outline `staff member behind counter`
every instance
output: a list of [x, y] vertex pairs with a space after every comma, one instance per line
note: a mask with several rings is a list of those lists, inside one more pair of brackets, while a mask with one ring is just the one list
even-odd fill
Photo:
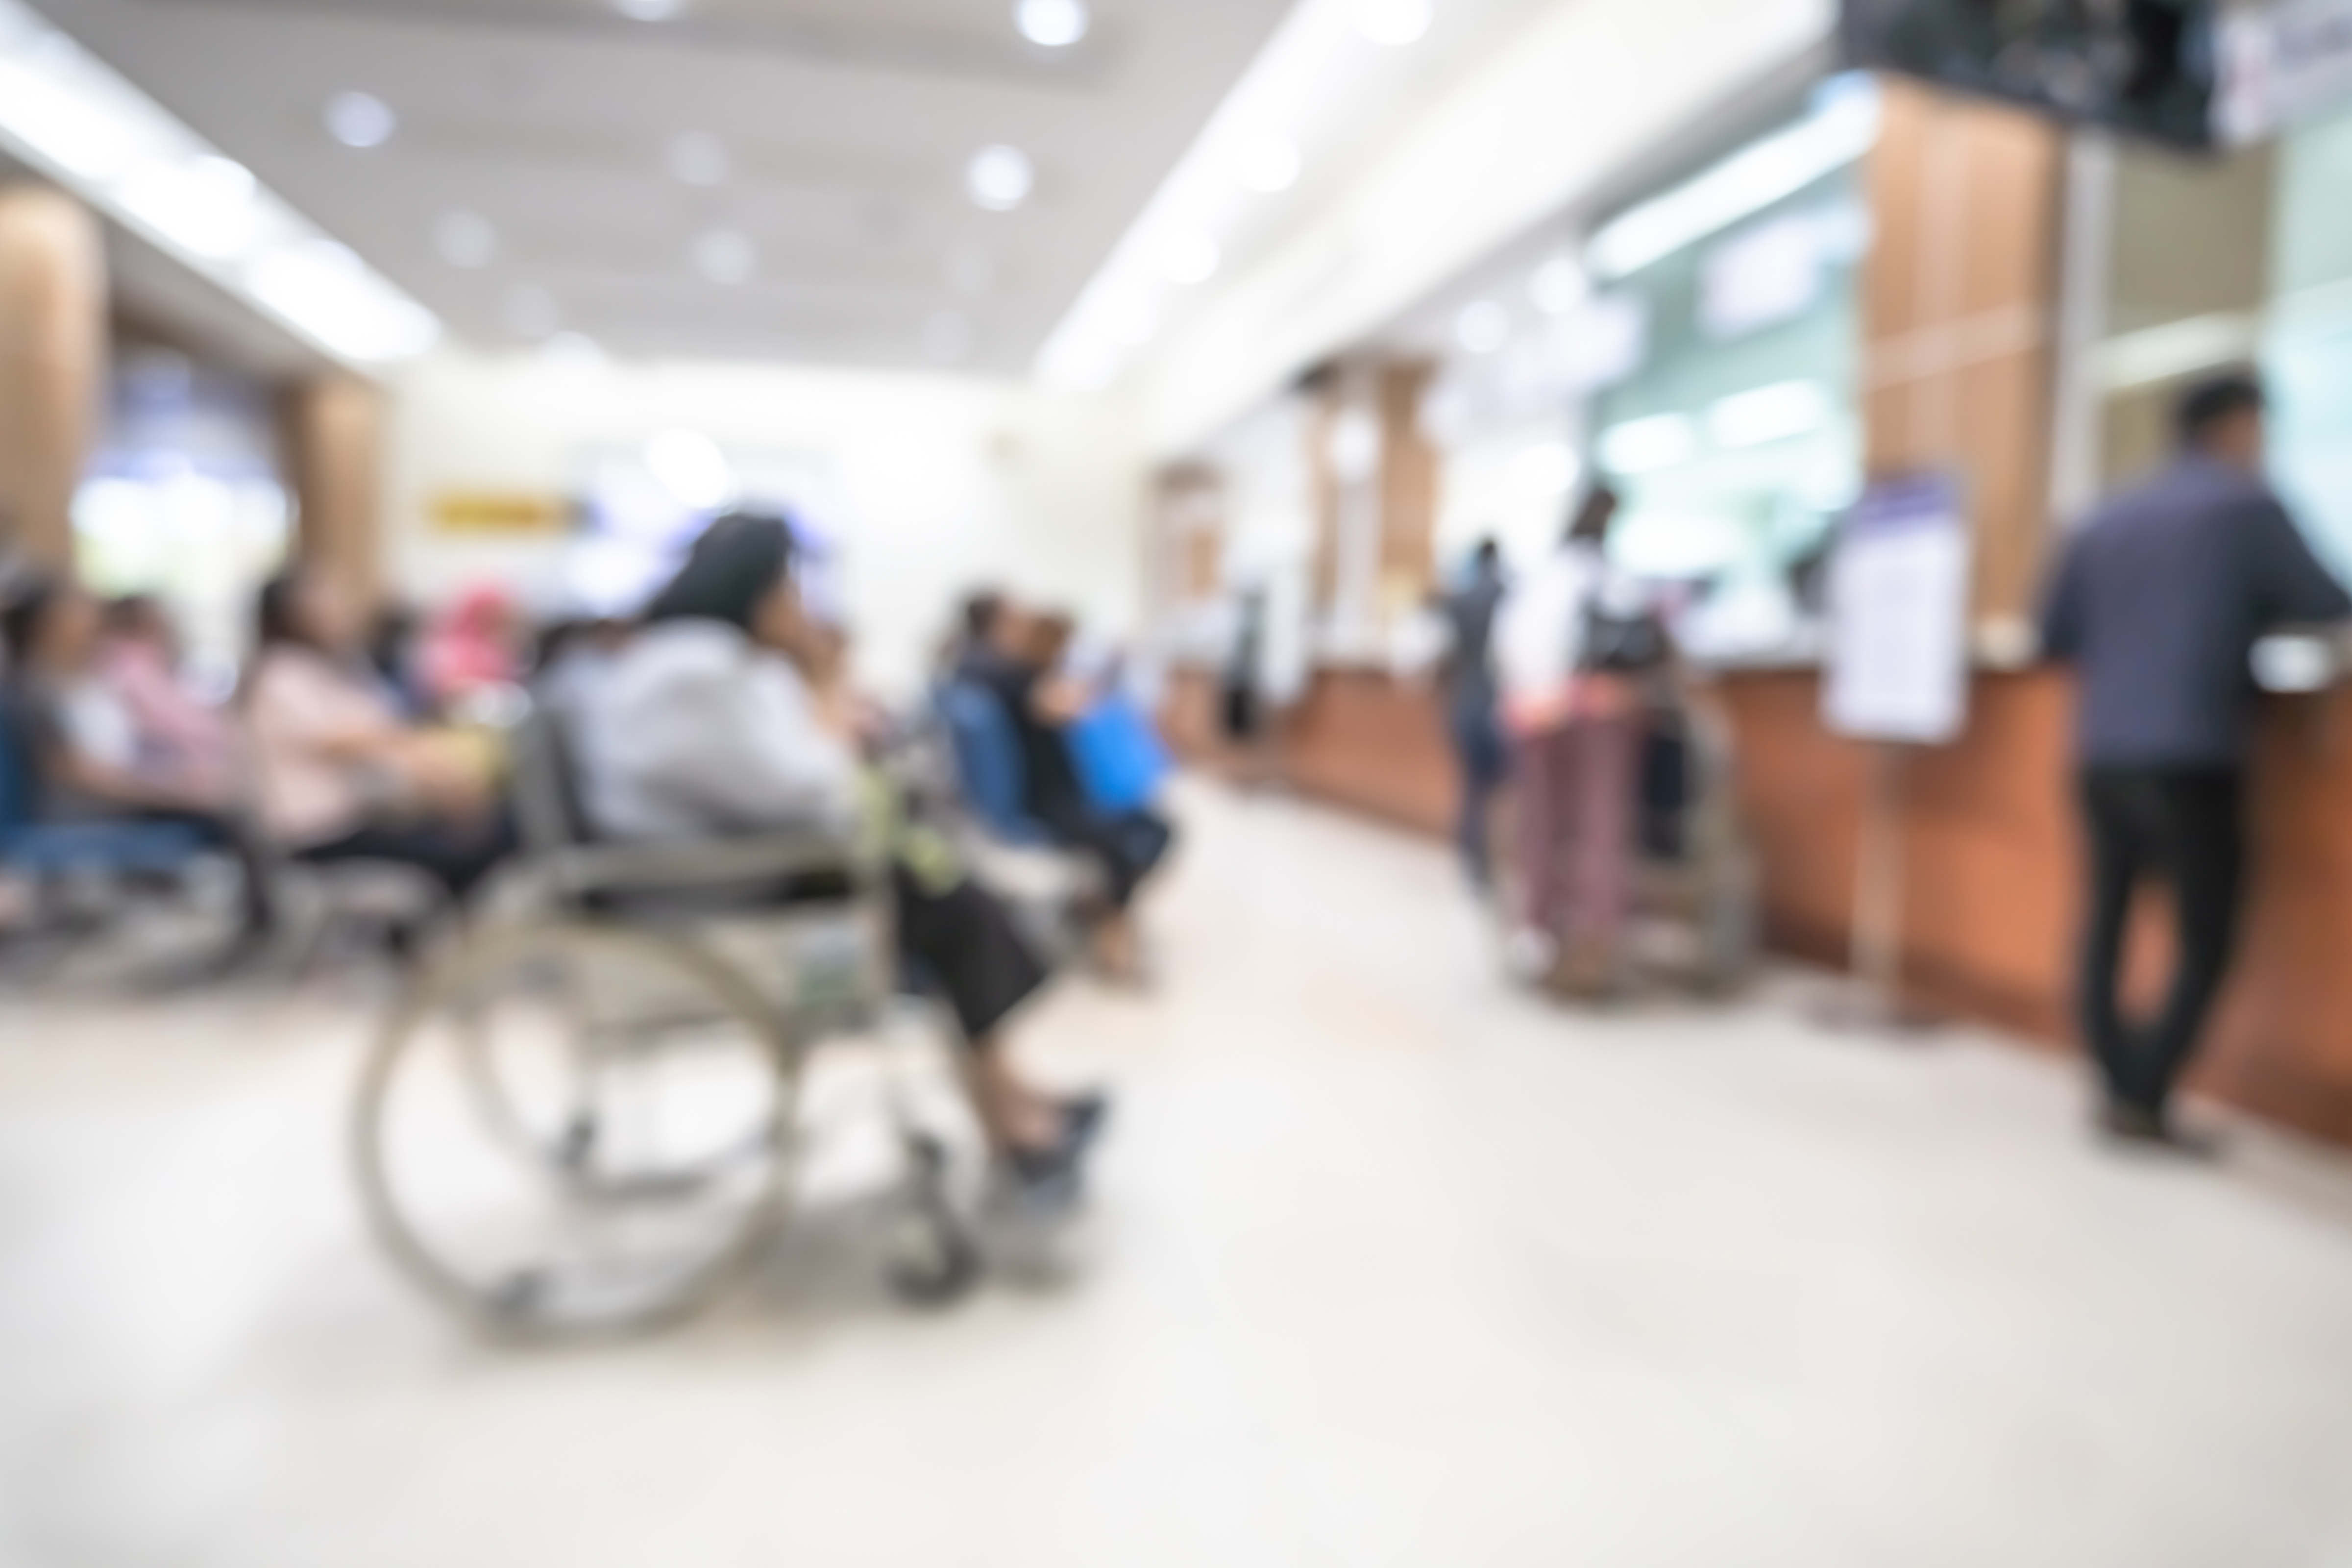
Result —
[[[2081, 1025], [2104, 1083], [2100, 1126], [2117, 1140], [2195, 1152], [2204, 1147], [2172, 1123], [2169, 1105], [2231, 962], [2244, 881], [2243, 779], [2253, 702], [2250, 652], [2262, 633], [2283, 623], [2339, 620], [2352, 614], [2352, 600], [2315, 560], [2262, 474], [2266, 439], [2260, 383], [2241, 373], [2193, 386], [2177, 406], [2178, 458], [2147, 483], [2108, 502], [2071, 541], [2046, 604], [2044, 653], [2078, 669], [2080, 788], [2090, 847], [2091, 910], [2082, 953]], [[2171, 882], [2178, 934], [2176, 973], [2160, 1012], [2143, 1025], [2125, 1019], [2116, 990], [2124, 931], [2134, 889], [2150, 876]]]

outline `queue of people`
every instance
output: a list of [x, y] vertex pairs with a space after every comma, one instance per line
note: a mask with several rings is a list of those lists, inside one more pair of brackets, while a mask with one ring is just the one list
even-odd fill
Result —
[[[2040, 626], [2042, 657], [2077, 672], [2078, 789], [2086, 845], [2087, 909], [2079, 960], [2079, 1027], [2097, 1079], [2097, 1127], [2115, 1141], [2196, 1153], [2205, 1143], [2177, 1122], [2173, 1103], [2231, 964], [2246, 881], [2246, 767], [2255, 693], [2251, 658], [2257, 639], [2281, 626], [2352, 620], [2352, 597], [2316, 560], [2263, 475], [2264, 395], [2252, 374], [2228, 372], [2189, 387], [2176, 405], [2174, 460], [2147, 482], [2116, 498], [2072, 533], [2052, 576]], [[1659, 601], [1612, 564], [1606, 549], [1619, 499], [1598, 486], [1580, 500], [1558, 547], [1510, 581], [1491, 542], [1479, 546], [1465, 577], [1438, 603], [1453, 644], [1441, 667], [1443, 700], [1461, 778], [1460, 847], [1467, 877], [1483, 894], [1491, 890], [1490, 807], [1507, 781], [1517, 807], [1506, 956], [1513, 972], [1586, 999], [1607, 995], [1621, 979], [1645, 793], [1644, 719], [1674, 684], [1675, 658]], [[2125, 933], [2135, 892], [2150, 882], [2168, 883], [2176, 931], [2174, 973], [2160, 1005], [2147, 1019], [2129, 1018], [2118, 995]]]

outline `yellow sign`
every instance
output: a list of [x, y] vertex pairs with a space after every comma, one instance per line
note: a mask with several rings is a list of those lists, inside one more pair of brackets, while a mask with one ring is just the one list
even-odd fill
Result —
[[565, 497], [526, 492], [453, 491], [435, 496], [427, 509], [433, 529], [440, 533], [480, 537], [549, 537], [571, 531], [573, 521], [573, 505]]

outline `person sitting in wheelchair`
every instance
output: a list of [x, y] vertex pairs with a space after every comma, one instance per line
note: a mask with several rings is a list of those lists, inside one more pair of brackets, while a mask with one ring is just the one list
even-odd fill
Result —
[[[901, 959], [950, 1005], [971, 1055], [974, 1108], [993, 1152], [1018, 1180], [1034, 1186], [1073, 1177], [1104, 1110], [1098, 1096], [1065, 1102], [1031, 1087], [1015, 1071], [1004, 1037], [1005, 1021], [1047, 978], [1003, 903], [964, 874], [945, 840], [908, 823], [861, 765], [852, 714], [840, 687], [838, 648], [827, 630], [805, 612], [793, 574], [793, 540], [781, 519], [734, 514], [712, 523], [677, 575], [648, 605], [641, 632], [614, 658], [603, 688], [580, 711], [577, 752], [586, 817], [603, 837], [629, 841], [679, 840], [809, 827], [851, 835], [864, 817], [886, 825]], [[786, 889], [777, 896], [822, 894], [823, 889]]]

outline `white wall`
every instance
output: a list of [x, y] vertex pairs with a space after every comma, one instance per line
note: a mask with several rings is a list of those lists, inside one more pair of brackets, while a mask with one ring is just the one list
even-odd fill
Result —
[[699, 429], [733, 453], [801, 458], [829, 468], [841, 505], [845, 598], [865, 677], [895, 696], [912, 691], [959, 596], [983, 582], [1076, 612], [1091, 628], [1125, 635], [1138, 616], [1146, 468], [1126, 404], [973, 379], [719, 364], [567, 364], [529, 355], [440, 353], [406, 369], [391, 387], [394, 412], [387, 481], [391, 568], [404, 592], [426, 602], [470, 581], [497, 577], [536, 597], [554, 595], [564, 545], [555, 542], [483, 543], [436, 535], [425, 521], [432, 497], [453, 490], [581, 494], [594, 453], [635, 447], [666, 427]]
[[1433, 289], [1537, 224], [1575, 208], [1628, 163], [1821, 45], [1834, 14], [1825, 0], [1560, 0], [1400, 127], [1389, 148], [1339, 196], [1310, 216], [1265, 260], [1229, 279], [1139, 369], [1154, 449], [1183, 453], [1262, 401], [1306, 366], [1379, 329]]

